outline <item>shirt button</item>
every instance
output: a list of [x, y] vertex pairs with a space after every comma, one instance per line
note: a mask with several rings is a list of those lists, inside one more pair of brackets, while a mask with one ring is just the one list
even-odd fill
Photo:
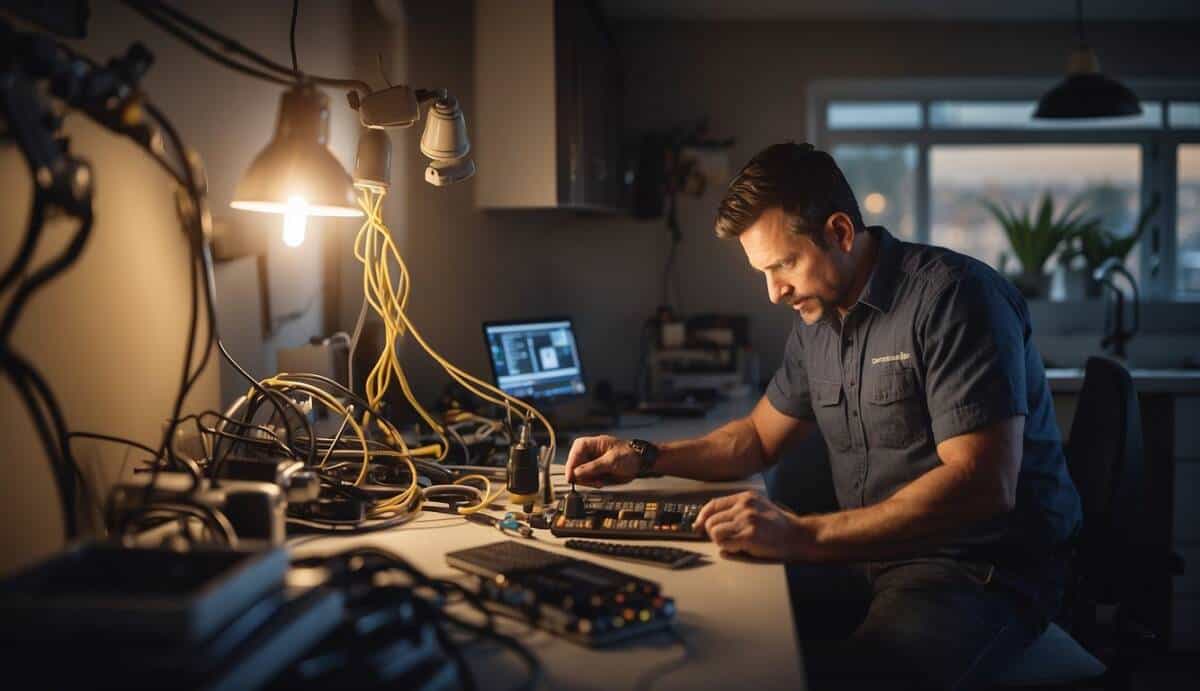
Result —
[[852, 410], [851, 413], [852, 417], [857, 418], [858, 416], [858, 411], [856, 410]]
[[852, 388], [855, 386], [855, 382], [853, 380], [849, 380], [851, 381], [848, 381], [848, 386]]

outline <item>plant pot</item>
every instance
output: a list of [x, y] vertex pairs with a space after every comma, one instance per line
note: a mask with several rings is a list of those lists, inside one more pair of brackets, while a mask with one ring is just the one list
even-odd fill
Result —
[[1063, 276], [1064, 298], [1069, 301], [1079, 301], [1098, 298], [1101, 294], [1101, 285], [1094, 280], [1092, 271], [1088, 268], [1066, 269]]
[[1023, 296], [1027, 299], [1036, 299], [1046, 297], [1049, 293], [1052, 275], [1048, 274], [1036, 274], [1021, 273], [1008, 275], [1009, 280], [1015, 285]]

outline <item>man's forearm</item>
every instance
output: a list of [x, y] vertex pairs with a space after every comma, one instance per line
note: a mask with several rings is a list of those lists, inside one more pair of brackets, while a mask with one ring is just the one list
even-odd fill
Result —
[[823, 515], [798, 516], [796, 520], [803, 536], [798, 558], [817, 561], [837, 561], [883, 559], [916, 555], [954, 538], [974, 523], [1001, 513], [1005, 508], [990, 500], [990, 494], [957, 468], [942, 466], [929, 472], [887, 500], [875, 505]]
[[660, 453], [654, 467], [655, 472], [706, 481], [722, 481], [742, 479], [764, 469], [767, 464], [761, 441], [751, 420], [747, 416], [731, 422], [702, 437], [665, 443], [659, 446]]

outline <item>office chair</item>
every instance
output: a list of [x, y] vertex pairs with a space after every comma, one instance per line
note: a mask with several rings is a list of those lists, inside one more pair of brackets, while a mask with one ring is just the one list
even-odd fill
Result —
[[[1076, 540], [1060, 623], [1053, 623], [1016, 661], [991, 680], [999, 688], [1129, 688], [1131, 673], [1142, 659], [1166, 646], [1150, 628], [1143, 624], [1147, 598], [1164, 569], [1173, 574], [1182, 573], [1183, 562], [1145, 524], [1149, 497], [1144, 479], [1144, 454], [1139, 406], [1131, 375], [1119, 362], [1101, 356], [1087, 359], [1084, 380], [1065, 453], [1070, 474], [1081, 496], [1084, 526]], [[1100, 651], [1107, 665], [1088, 651]], [[1101, 610], [1111, 612], [1110, 618], [1097, 616]]]

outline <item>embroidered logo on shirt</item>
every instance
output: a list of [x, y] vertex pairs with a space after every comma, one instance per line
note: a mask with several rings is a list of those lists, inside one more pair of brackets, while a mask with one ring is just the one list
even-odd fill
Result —
[[872, 366], [884, 363], [902, 361], [908, 360], [912, 356], [908, 353], [902, 351], [898, 354], [876, 357], [871, 358], [871, 362]]

